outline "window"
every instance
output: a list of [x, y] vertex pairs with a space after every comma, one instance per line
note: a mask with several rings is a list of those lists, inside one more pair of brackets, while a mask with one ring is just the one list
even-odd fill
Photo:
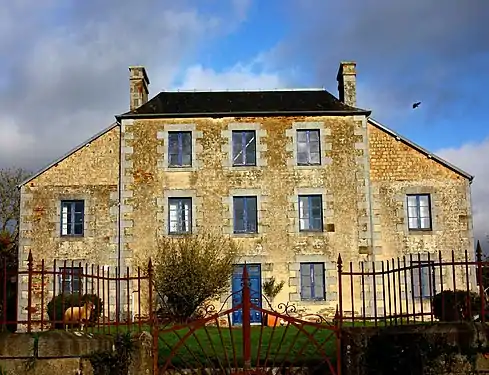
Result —
[[297, 130], [297, 161], [298, 165], [321, 165], [320, 148], [320, 130]]
[[256, 142], [255, 131], [232, 131], [232, 142], [233, 162], [233, 166], [252, 166], [256, 165]]
[[61, 202], [61, 236], [83, 236], [84, 232], [84, 200], [67, 200]]
[[68, 267], [64, 268], [59, 268], [59, 288], [61, 292], [66, 293], [82, 293], [82, 282], [81, 278], [83, 271], [83, 269], [79, 267]]
[[322, 195], [310, 195], [308, 196], [299, 196], [299, 231], [323, 231], [322, 199]]
[[413, 287], [414, 297], [417, 298], [428, 298], [435, 295], [434, 270], [434, 263], [426, 261], [413, 261], [412, 264], [413, 268], [412, 270], [413, 284], [412, 282]]
[[234, 229], [234, 233], [257, 233], [257, 198], [249, 196], [247, 197], [233, 197], [233, 205]]
[[408, 228], [411, 230], [431, 230], [431, 224], [430, 205], [430, 198], [429, 194], [423, 194], [419, 195], [407, 195], [408, 215]]
[[300, 267], [301, 281], [301, 300], [325, 300], [325, 288], [324, 267], [324, 263], [301, 263]]
[[169, 227], [168, 232], [171, 234], [186, 234], [191, 233], [192, 221], [192, 198], [169, 198]]
[[176, 168], [181, 167], [192, 167], [192, 132], [168, 132], [168, 139], [169, 147], [168, 152], [169, 156], [168, 165], [170, 167]]

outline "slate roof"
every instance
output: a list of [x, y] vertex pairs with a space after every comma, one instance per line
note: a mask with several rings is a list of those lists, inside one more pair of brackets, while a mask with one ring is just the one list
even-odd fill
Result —
[[118, 119], [123, 118], [158, 117], [211, 117], [244, 116], [291, 115], [351, 115], [358, 114], [369, 115], [370, 111], [358, 108], [351, 107], [338, 100], [334, 95], [323, 89], [291, 89], [289, 90], [248, 91], [163, 91], [143, 105], [132, 111], [116, 116]]

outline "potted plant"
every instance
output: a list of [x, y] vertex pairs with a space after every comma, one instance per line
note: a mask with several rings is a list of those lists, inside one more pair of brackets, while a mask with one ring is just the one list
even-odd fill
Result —
[[[265, 281], [262, 286], [263, 292], [265, 296], [269, 301], [273, 309], [273, 302], [274, 298], [278, 295], [283, 288], [285, 282], [281, 281], [280, 283], [276, 283], [275, 277], [272, 276], [269, 280]], [[277, 318], [275, 316], [266, 314], [264, 318], [266, 326], [274, 326]]]

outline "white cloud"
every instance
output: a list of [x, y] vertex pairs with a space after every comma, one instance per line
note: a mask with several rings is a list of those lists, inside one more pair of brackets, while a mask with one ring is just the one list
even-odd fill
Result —
[[489, 248], [489, 244], [487, 241], [489, 233], [489, 158], [486, 156], [489, 155], [489, 138], [479, 143], [467, 143], [458, 148], [448, 148], [439, 150], [436, 154], [471, 174], [475, 176], [472, 186], [472, 198], [474, 221], [474, 230], [476, 239], [483, 240], [483, 247]]
[[258, 72], [254, 72], [251, 65], [246, 65], [238, 64], [223, 72], [218, 72], [212, 69], [197, 65], [192, 66], [187, 69], [183, 77], [182, 83], [176, 88], [183, 90], [193, 89], [200, 90], [224, 90], [228, 89], [233, 90], [268, 89], [282, 88], [286, 85], [277, 73]]
[[[0, 141], [0, 166], [20, 166], [35, 169], [58, 157], [112, 122], [115, 114], [125, 112], [129, 106], [128, 65], [146, 65], [151, 81], [150, 90], [153, 96], [162, 89], [171, 87], [176, 77], [199, 50], [200, 46], [234, 31], [246, 17], [249, 1], [240, 0], [230, 1], [226, 8], [221, 7], [213, 14], [207, 14], [196, 6], [197, 1], [141, 0], [136, 6], [130, 0], [118, 0], [67, 2], [63, 0], [21, 0], [5, 4], [0, 15], [0, 37], [0, 48], [10, 51], [0, 62], [0, 129], [5, 136]], [[204, 74], [198, 74], [199, 79], [209, 82]], [[223, 79], [219, 74], [215, 79]]]

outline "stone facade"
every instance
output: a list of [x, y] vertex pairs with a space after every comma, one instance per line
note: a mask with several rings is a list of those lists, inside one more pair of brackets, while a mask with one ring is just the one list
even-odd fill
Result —
[[[466, 249], [472, 256], [473, 242], [469, 179], [421, 152], [412, 145], [401, 141], [365, 116], [336, 115], [332, 116], [276, 116], [258, 117], [125, 119], [22, 186], [20, 261], [24, 268], [30, 250], [36, 262], [43, 258], [51, 265], [53, 259], [135, 268], [146, 267], [149, 258], [155, 256], [158, 238], [168, 235], [168, 199], [172, 197], [191, 197], [192, 232], [217, 231], [230, 236], [242, 245], [244, 252], [241, 262], [261, 264], [262, 280], [272, 277], [287, 282], [274, 303], [289, 301], [308, 311], [333, 313], [338, 303], [337, 259], [340, 253], [345, 264], [366, 261], [370, 263], [408, 254], [454, 250], [459, 259]], [[85, 236], [65, 239], [60, 236], [60, 199], [85, 199]], [[431, 193], [432, 231], [414, 232], [407, 228], [406, 194]], [[233, 230], [233, 196], [257, 196], [258, 232], [253, 234], [235, 234]], [[320, 301], [302, 301], [300, 266], [303, 262], [324, 263], [325, 297]], [[254, 130], [256, 135], [256, 166], [232, 166], [231, 135], [233, 130]], [[321, 195], [323, 232], [299, 232], [298, 195]], [[317, 129], [320, 133], [321, 165], [297, 166], [296, 132], [300, 129]], [[169, 131], [191, 131], [192, 165], [185, 168], [168, 168]], [[22, 283], [20, 314], [25, 306], [25, 284]], [[347, 95], [354, 104], [354, 94], [347, 88]]]

